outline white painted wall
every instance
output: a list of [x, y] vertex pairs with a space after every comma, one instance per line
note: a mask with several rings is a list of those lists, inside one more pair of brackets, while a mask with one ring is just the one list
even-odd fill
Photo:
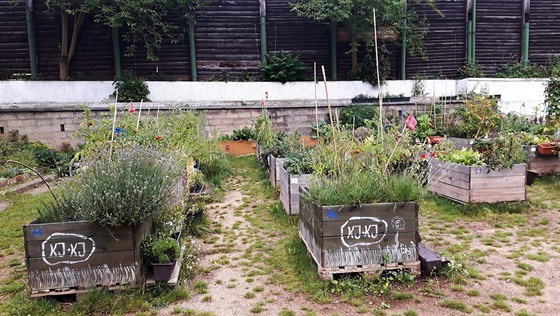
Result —
[[485, 92], [494, 95], [502, 95], [499, 104], [501, 111], [506, 112], [514, 112], [525, 115], [532, 116], [537, 112], [539, 116], [543, 116], [545, 112], [544, 93], [548, 78], [523, 79], [479, 78], [470, 78], [457, 81], [457, 94], [462, 94], [466, 92]]
[[[153, 102], [170, 103], [182, 102], [187, 103], [238, 102], [258, 102], [264, 99], [267, 91], [269, 101], [298, 100], [314, 100], [315, 84], [311, 82], [291, 82], [285, 84], [270, 82], [147, 82], [151, 93], [149, 97]], [[426, 96], [450, 96], [472, 91], [501, 95], [500, 108], [505, 112], [512, 111], [528, 115], [534, 115], [536, 106], [544, 112], [544, 89], [547, 79], [514, 79], [470, 78], [461, 80], [423, 80], [424, 92]], [[44, 103], [96, 103], [107, 102], [114, 89], [111, 81], [0, 81], [0, 104], [6, 105], [15, 104]], [[327, 83], [329, 98], [333, 100], [348, 100], [358, 95], [378, 96], [378, 88], [359, 81], [335, 81]], [[411, 96], [414, 84], [413, 80], [395, 80], [386, 82], [382, 89], [383, 94]], [[318, 100], [325, 100], [325, 89], [323, 81], [316, 84]]]

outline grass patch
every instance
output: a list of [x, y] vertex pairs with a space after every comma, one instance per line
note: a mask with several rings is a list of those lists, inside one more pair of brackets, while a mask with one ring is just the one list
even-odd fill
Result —
[[455, 300], [448, 299], [441, 302], [440, 305], [446, 308], [447, 308], [460, 311], [467, 313], [471, 313], [472, 312], [472, 308], [465, 304], [465, 303]]

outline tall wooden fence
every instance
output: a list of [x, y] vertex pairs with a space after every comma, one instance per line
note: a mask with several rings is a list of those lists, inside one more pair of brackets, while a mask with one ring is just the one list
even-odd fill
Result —
[[[195, 69], [199, 80], [257, 80], [263, 50], [261, 36], [261, 5], [266, 1], [266, 35], [267, 53], [274, 54], [281, 51], [296, 51], [308, 67], [308, 78], [312, 77], [312, 66], [315, 61], [319, 67], [324, 64], [330, 78], [333, 69], [331, 60], [332, 48], [331, 26], [327, 23], [312, 21], [298, 16], [290, 10], [289, 0], [208, 0], [205, 6], [196, 12], [195, 40], [196, 68], [192, 65], [187, 33], [184, 40], [173, 45], [168, 39], [158, 53], [159, 61], [148, 61], [141, 46], [134, 56], [126, 56], [122, 39], [120, 54], [122, 69], [131, 69], [141, 76], [154, 80], [193, 80], [192, 75]], [[389, 79], [399, 79], [402, 66], [408, 79], [420, 74], [427, 78], [456, 78], [458, 69], [465, 64], [467, 55], [467, 27], [469, 6], [476, 2], [475, 45], [475, 60], [487, 76], [493, 74], [499, 66], [513, 60], [523, 60], [523, 22], [529, 22], [530, 28], [528, 46], [530, 62], [546, 64], [553, 55], [560, 52], [560, 2], [555, 0], [437, 0], [436, 4], [441, 14], [424, 6], [414, 5], [416, 12], [427, 17], [429, 24], [425, 39], [425, 54], [401, 58], [400, 38], [387, 44], [390, 68]], [[94, 22], [91, 14], [85, 21], [70, 69], [70, 78], [76, 80], [112, 80], [115, 76], [112, 33], [108, 27]], [[27, 74], [31, 72], [25, 5], [23, 1], [15, 5], [9, 0], [0, 0], [0, 73]], [[58, 79], [58, 62], [61, 38], [60, 13], [48, 11], [42, 0], [32, 2], [39, 79]], [[336, 68], [338, 78], [347, 78], [351, 67], [350, 45], [339, 39], [336, 43]], [[178, 22], [181, 18], [176, 11], [167, 18]], [[363, 57], [365, 45], [360, 45], [359, 57]]]

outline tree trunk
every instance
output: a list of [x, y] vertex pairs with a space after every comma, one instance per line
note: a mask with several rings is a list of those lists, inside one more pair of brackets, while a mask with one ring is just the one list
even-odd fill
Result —
[[79, 12], [77, 16], [74, 17], [74, 20], [70, 46], [68, 45], [69, 31], [68, 25], [69, 19], [69, 15], [62, 10], [61, 27], [62, 32], [61, 41], [61, 53], [59, 63], [59, 80], [66, 80], [69, 76], [69, 65], [71, 61], [75, 51], [77, 43], [79, 33], [83, 24], [86, 12]]

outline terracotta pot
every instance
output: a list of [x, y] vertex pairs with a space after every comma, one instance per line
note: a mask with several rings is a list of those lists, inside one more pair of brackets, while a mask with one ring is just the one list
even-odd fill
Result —
[[558, 147], [556, 143], [541, 143], [543, 144], [538, 144], [537, 148], [537, 152], [542, 155], [557, 155], [558, 153]]
[[428, 136], [428, 142], [432, 145], [436, 144], [442, 141], [445, 137], [443, 136]]

